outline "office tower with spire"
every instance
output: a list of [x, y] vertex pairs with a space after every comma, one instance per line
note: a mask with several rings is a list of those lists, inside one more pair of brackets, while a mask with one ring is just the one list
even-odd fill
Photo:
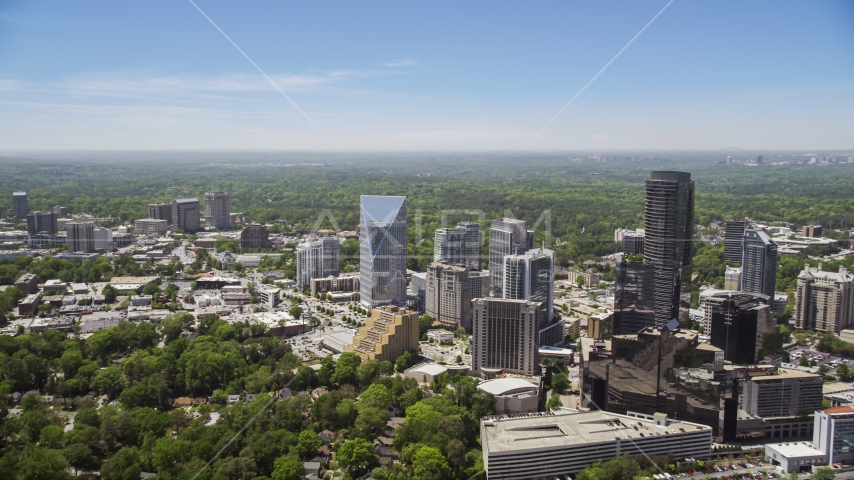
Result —
[[491, 221], [489, 255], [490, 285], [490, 296], [500, 298], [503, 294], [505, 262], [504, 258], [509, 255], [522, 254], [533, 247], [534, 232], [527, 230], [527, 225], [525, 221], [509, 218], [504, 218]]
[[205, 209], [205, 222], [207, 227], [212, 227], [221, 230], [227, 230], [231, 228], [230, 194], [226, 192], [207, 192], [204, 197]]
[[654, 171], [646, 182], [645, 225], [644, 261], [650, 265], [653, 271], [653, 301], [655, 326], [663, 326], [672, 320], [677, 319], [683, 274], [690, 276], [694, 227], [694, 183], [689, 172]]
[[377, 196], [363, 195], [360, 199], [360, 301], [366, 308], [371, 309], [386, 305], [403, 305], [406, 301], [406, 262], [407, 258], [406, 245], [406, 196]]
[[765, 231], [759, 230], [745, 229], [743, 239], [742, 278], [740, 290], [749, 293], [760, 293], [769, 296], [773, 299], [775, 293], [777, 269], [777, 259], [778, 253], [777, 244], [769, 237]]
[[28, 212], [28, 198], [26, 192], [13, 192], [13, 214], [15, 219], [26, 219]]

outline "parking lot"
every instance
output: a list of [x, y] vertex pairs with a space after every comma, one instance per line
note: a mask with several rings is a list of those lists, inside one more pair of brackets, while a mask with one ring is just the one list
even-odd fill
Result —
[[810, 346], [796, 346], [789, 349], [790, 361], [790, 365], [799, 365], [800, 360], [803, 356], [810, 362], [814, 361], [816, 365], [812, 368], [820, 368], [821, 365], [826, 365], [828, 369], [827, 375], [837, 376], [836, 371], [840, 365], [845, 364], [854, 369], [854, 360], [836, 355], [816, 351], [812, 345]]

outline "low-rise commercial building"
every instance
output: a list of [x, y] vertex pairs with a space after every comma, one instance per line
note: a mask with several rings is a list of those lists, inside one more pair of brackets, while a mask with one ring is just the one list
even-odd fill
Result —
[[665, 414], [655, 414], [654, 421], [600, 411], [578, 413], [574, 410], [561, 409], [556, 411], [533, 416], [515, 417], [487, 417], [481, 420], [481, 437], [485, 470], [489, 480], [552, 477], [575, 474], [596, 462], [609, 460], [624, 455], [672, 455], [677, 461], [686, 458], [704, 459], [710, 457], [712, 442], [712, 429], [704, 425], [667, 419]]
[[151, 304], [153, 297], [150, 295], [133, 295], [130, 299], [130, 304], [135, 307], [142, 306], [147, 306]]
[[482, 382], [477, 385], [477, 389], [486, 393], [492, 394], [495, 399], [495, 405], [494, 409], [497, 414], [514, 414], [538, 412], [541, 401], [541, 392], [545, 391], [541, 388], [540, 381], [541, 377], [534, 377], [526, 378], [510, 376], [505, 378], [498, 378]]
[[347, 351], [347, 347], [352, 344], [354, 335], [346, 330], [344, 331], [329, 333], [322, 336], [321, 347], [322, 347], [335, 353], [342, 353]]
[[256, 294], [261, 303], [270, 307], [274, 307], [278, 305], [281, 301], [281, 294], [280, 289], [276, 288], [262, 288], [258, 290], [257, 289]]
[[28, 273], [23, 275], [15, 282], [15, 286], [19, 288], [24, 295], [35, 294], [38, 290], [38, 280], [35, 274]]
[[358, 292], [360, 289], [360, 279], [358, 273], [352, 274], [342, 274], [338, 276], [329, 276], [322, 278], [315, 278], [310, 281], [310, 291], [312, 296], [325, 293], [342, 292]]
[[773, 464], [778, 466], [786, 473], [797, 471], [808, 471], [818, 465], [851, 464], [854, 458], [854, 407], [846, 405], [815, 412], [814, 421], [813, 438], [812, 442], [790, 442], [767, 444], [765, 448], [765, 456]]
[[764, 418], [775, 417], [793, 417], [802, 412], [813, 412], [821, 408], [823, 378], [819, 375], [798, 370], [781, 368], [769, 375], [753, 376], [747, 379], [743, 385], [743, 409], [750, 414]]
[[567, 271], [569, 284], [578, 285], [579, 279], [583, 279], [582, 287], [591, 288], [597, 288], [601, 280], [600, 274], [593, 272], [573, 270]]
[[421, 363], [410, 368], [404, 371], [403, 378], [412, 378], [421, 383], [430, 383], [435, 381], [439, 375], [448, 371], [448, 367], [434, 363]]
[[40, 296], [40, 294], [36, 293], [35, 294], [31, 294], [20, 300], [18, 306], [18, 311], [20, 315], [32, 315], [37, 313]]
[[166, 233], [168, 227], [168, 223], [166, 219], [147, 218], [134, 220], [134, 229], [137, 234], [158, 235]]
[[159, 276], [142, 276], [138, 277], [113, 277], [109, 282], [112, 287], [119, 291], [134, 291], [141, 292], [144, 287], [152, 283], [160, 284], [161, 280]]
[[428, 339], [432, 339], [435, 343], [442, 344], [453, 344], [454, 340], [454, 335], [452, 332], [442, 329], [431, 329], [433, 330], [428, 330], [426, 334]]

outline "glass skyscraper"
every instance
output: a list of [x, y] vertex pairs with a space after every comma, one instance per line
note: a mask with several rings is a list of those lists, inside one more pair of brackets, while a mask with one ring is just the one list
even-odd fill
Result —
[[745, 229], [743, 237], [742, 276], [741, 291], [752, 293], [759, 293], [773, 297], [775, 293], [777, 269], [777, 244], [769, 237], [765, 231], [759, 230]]
[[682, 275], [690, 275], [694, 226], [694, 183], [689, 172], [653, 171], [646, 183], [644, 261], [652, 268], [654, 321], [656, 326], [664, 326], [670, 321], [678, 318]]
[[491, 221], [490, 235], [489, 256], [490, 284], [490, 296], [500, 298], [503, 294], [505, 262], [505, 257], [509, 255], [516, 255], [524, 253], [533, 247], [534, 232], [528, 230], [526, 221], [508, 218]]
[[402, 196], [372, 196], [362, 195], [360, 201], [360, 296], [362, 305], [369, 309], [385, 305], [403, 305], [406, 301], [406, 233], [406, 198]]
[[460, 264], [470, 269], [481, 270], [482, 235], [479, 224], [470, 222], [459, 222], [456, 228], [443, 228], [435, 230], [434, 239], [434, 261], [446, 261], [453, 264]]
[[613, 334], [617, 335], [638, 333], [641, 329], [654, 324], [653, 294], [653, 269], [643, 261], [642, 255], [617, 257], [615, 271], [615, 293], [613, 323]]

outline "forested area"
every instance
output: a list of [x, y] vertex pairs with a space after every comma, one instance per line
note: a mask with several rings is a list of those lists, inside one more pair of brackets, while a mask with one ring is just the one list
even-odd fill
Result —
[[[386, 430], [390, 410], [405, 418], [393, 441], [404, 463], [387, 472], [378, 470], [374, 478], [468, 478], [483, 470], [481, 454], [478, 449], [479, 417], [492, 413], [493, 397], [477, 390], [471, 376], [446, 374], [431, 392], [420, 389], [414, 380], [394, 374], [412, 365], [416, 355], [404, 355], [396, 362], [363, 361], [353, 353], [343, 353], [337, 362], [324, 358], [318, 371], [300, 365], [286, 339], [268, 336], [258, 325], [230, 324], [211, 316], [199, 322], [196, 339], [189, 340], [179, 334], [187, 328], [190, 316], [181, 314], [169, 317], [161, 325], [121, 323], [84, 340], [55, 331], [0, 337], [0, 367], [3, 373], [0, 394], [38, 390], [44, 395], [70, 399], [74, 411], [72, 428], [64, 429], [72, 415], [66, 408], [48, 406], [41, 395], [27, 396], [20, 405], [21, 413], [13, 417], [5, 406], [0, 411], [3, 451], [0, 468], [7, 478], [70, 478], [65, 468], [100, 471], [105, 479], [137, 480], [141, 471], [157, 473], [159, 479], [218, 479], [247, 478], [285, 480], [302, 478], [302, 461], [316, 455], [323, 442], [316, 434], [325, 429], [334, 432], [337, 465], [350, 475], [356, 477], [380, 466], [371, 441]], [[193, 409], [195, 415], [188, 415], [185, 408], [173, 408], [173, 400], [183, 397], [211, 399]], [[251, 402], [225, 405], [228, 394], [258, 394]], [[277, 400], [278, 391], [289, 384], [294, 393], [289, 399]], [[326, 388], [314, 401], [307, 393], [318, 387]], [[96, 409], [99, 395], [107, 396], [105, 404]], [[211, 458], [217, 459], [202, 471]]]
[[[639, 162], [589, 163], [569, 162], [566, 156], [383, 156], [289, 155], [280, 159], [283, 166], [251, 164], [252, 154], [173, 155], [178, 158], [165, 162], [163, 154], [142, 154], [126, 159], [105, 153], [91, 158], [64, 160], [6, 157], [0, 164], [0, 208], [11, 208], [11, 191], [28, 190], [31, 210], [45, 210], [54, 205], [65, 205], [76, 213], [84, 212], [124, 221], [147, 217], [147, 204], [194, 196], [202, 198], [205, 191], [224, 190], [232, 194], [231, 212], [243, 212], [248, 221], [271, 222], [284, 231], [308, 231], [315, 227], [354, 230], [359, 222], [359, 195], [407, 195], [410, 267], [422, 270], [432, 256], [433, 230], [464, 220], [488, 222], [507, 213], [537, 225], [537, 243], [547, 240], [556, 250], [559, 263], [565, 265], [614, 252], [613, 229], [642, 227], [643, 184], [652, 169], [677, 169], [691, 172], [696, 184], [695, 218], [698, 225], [746, 216], [758, 221], [825, 225], [825, 231], [834, 236], [833, 228], [850, 228], [854, 219], [854, 166], [848, 164], [817, 166], [798, 164], [754, 168], [719, 163], [714, 154], [678, 154], [678, 158]], [[430, 172], [430, 176], [416, 176], [422, 172]], [[553, 236], [544, 238], [548, 228]]]

